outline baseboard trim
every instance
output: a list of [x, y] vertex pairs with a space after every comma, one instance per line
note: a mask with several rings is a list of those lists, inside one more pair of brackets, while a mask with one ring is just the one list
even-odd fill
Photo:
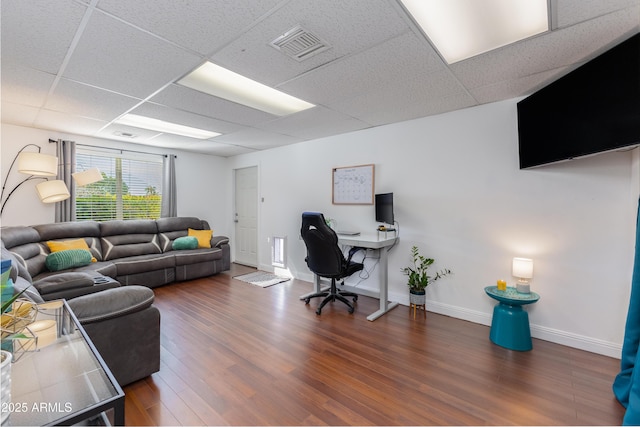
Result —
[[[530, 324], [532, 337], [562, 345], [599, 354], [618, 359], [621, 358], [622, 345], [560, 330], [534, 324]], [[427, 301], [427, 310], [436, 313], [489, 326], [491, 325], [491, 321], [492, 315], [481, 312], [432, 301]]]
[[[531, 333], [532, 337], [578, 349], [595, 353], [618, 359], [621, 359], [622, 345], [582, 335], [534, 324], [532, 322], [531, 327]], [[487, 326], [491, 326], [492, 314], [433, 301], [427, 301], [427, 310], [439, 314]], [[396, 301], [405, 306], [409, 306], [409, 298], [408, 293], [389, 292], [389, 301]], [[307, 275], [301, 274], [300, 280], [313, 282], [314, 279], [312, 274]], [[363, 294], [367, 294], [369, 289], [360, 286]]]

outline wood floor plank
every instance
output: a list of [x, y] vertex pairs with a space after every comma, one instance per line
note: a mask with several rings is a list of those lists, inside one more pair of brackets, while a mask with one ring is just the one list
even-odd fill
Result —
[[378, 309], [378, 300], [360, 296], [353, 315], [340, 303], [327, 304], [320, 317], [315, 314], [318, 298], [307, 305], [298, 296], [311, 291], [311, 283], [294, 280], [263, 289], [232, 278], [255, 270], [234, 264], [231, 271], [206, 278], [155, 288], [155, 305], [161, 310], [161, 371], [126, 388], [126, 425], [604, 425], [620, 425], [624, 411], [611, 394], [611, 384], [620, 364], [618, 360], [534, 339], [534, 349], [529, 352], [514, 352], [490, 343], [488, 327], [431, 313], [414, 318], [408, 308], [401, 306], [371, 323], [365, 317]]

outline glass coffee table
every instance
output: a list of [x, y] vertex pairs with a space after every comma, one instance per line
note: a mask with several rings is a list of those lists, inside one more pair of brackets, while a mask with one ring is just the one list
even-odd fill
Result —
[[124, 393], [88, 337], [77, 319], [64, 300], [58, 300], [39, 305], [36, 321], [45, 320], [55, 320], [55, 332], [42, 339], [38, 338], [45, 346], [38, 345], [37, 351], [23, 352], [11, 366], [11, 403], [10, 408], [9, 424], [14, 426], [21, 425], [69, 425], [87, 420], [115, 425], [124, 425]]

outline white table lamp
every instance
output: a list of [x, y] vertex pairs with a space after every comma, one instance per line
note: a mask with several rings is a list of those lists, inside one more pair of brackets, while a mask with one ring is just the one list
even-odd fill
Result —
[[519, 258], [515, 257], [517, 258], [513, 258], [512, 269], [512, 276], [519, 278], [516, 287], [517, 291], [523, 293], [530, 293], [530, 288], [529, 281], [533, 276], [533, 260], [525, 258]]

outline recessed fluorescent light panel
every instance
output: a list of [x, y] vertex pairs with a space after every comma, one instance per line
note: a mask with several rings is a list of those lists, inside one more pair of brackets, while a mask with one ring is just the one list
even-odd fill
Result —
[[206, 62], [176, 83], [204, 93], [218, 97], [276, 115], [283, 116], [305, 110], [314, 107], [315, 105], [289, 95], [219, 66], [210, 62]]
[[547, 0], [400, 0], [448, 63], [454, 63], [535, 35], [547, 31], [549, 27]]
[[172, 123], [139, 115], [131, 114], [127, 114], [122, 117], [114, 121], [114, 123], [140, 128], [161, 132], [185, 136], [200, 139], [207, 139], [222, 135], [219, 133], [200, 129]]

